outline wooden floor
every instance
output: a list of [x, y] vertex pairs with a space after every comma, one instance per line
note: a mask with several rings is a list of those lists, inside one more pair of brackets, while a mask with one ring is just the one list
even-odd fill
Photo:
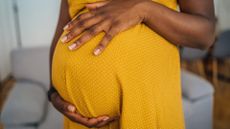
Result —
[[[214, 85], [214, 83], [213, 83], [215, 91], [214, 96], [214, 102], [213, 125], [213, 129], [230, 129], [230, 59], [228, 59], [224, 61], [218, 61], [218, 75], [219, 73], [218, 83]], [[197, 61], [187, 62], [183, 62], [181, 66], [201, 76], [206, 79], [210, 82], [212, 83], [213, 82], [212, 75], [212, 65], [209, 64], [213, 64], [208, 61], [204, 63], [204, 61], [198, 60]], [[203, 66], [202, 65], [200, 64], [203, 64]], [[204, 67], [204, 69], [202, 68], [203, 67]]]
[[230, 84], [225, 82], [219, 82], [219, 88], [216, 88], [215, 94], [214, 107], [214, 129], [230, 129]]
[[[227, 79], [219, 79], [218, 81], [218, 85], [215, 86], [214, 103], [214, 114], [213, 129], [230, 129], [230, 81]], [[7, 95], [12, 87], [12, 85], [15, 81], [12, 78], [8, 80], [10, 81], [5, 82], [4, 85], [5, 86], [0, 86], [0, 111], [1, 109], [5, 99], [7, 98]], [[183, 62], [182, 65], [182, 67], [186, 68], [195, 73], [202, 76], [208, 80], [211, 81], [211, 78], [203, 75], [204, 74], [200, 69], [199, 62], [197, 66], [197, 62], [187, 63], [189, 62]], [[219, 72], [223, 75], [228, 77], [226, 78], [230, 78], [230, 60], [228, 60], [226, 66], [226, 61], [224, 64], [222, 63], [218, 66]], [[0, 129], [4, 129], [3, 128], [0, 123]], [[198, 67], [198, 68], [195, 67], [199, 66]], [[209, 66], [204, 66], [207, 67]]]

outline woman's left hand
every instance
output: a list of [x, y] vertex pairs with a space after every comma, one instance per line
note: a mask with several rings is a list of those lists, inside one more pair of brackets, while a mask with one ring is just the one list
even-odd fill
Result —
[[75, 50], [91, 39], [99, 33], [103, 31], [105, 32], [105, 35], [97, 46], [94, 51], [94, 55], [98, 55], [102, 52], [112, 39], [115, 35], [122, 31], [126, 30], [140, 23], [144, 20], [145, 17], [143, 11], [145, 7], [143, 3], [148, 0], [106, 0], [108, 1], [103, 1], [92, 3], [86, 4], [86, 8], [88, 8], [89, 12], [84, 13], [80, 14], [77, 18], [68, 23], [63, 29], [69, 31], [66, 35], [62, 37], [62, 43], [66, 43], [70, 41], [74, 38], [76, 37], [83, 32], [86, 32], [81, 36], [72, 44], [69, 47], [70, 50]]

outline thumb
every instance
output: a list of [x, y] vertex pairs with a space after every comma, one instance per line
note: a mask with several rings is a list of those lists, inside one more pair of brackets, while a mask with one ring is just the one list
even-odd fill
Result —
[[107, 0], [104, 0], [106, 1], [102, 1], [91, 3], [87, 3], [85, 6], [89, 9], [91, 10], [99, 8], [109, 3], [111, 1]]

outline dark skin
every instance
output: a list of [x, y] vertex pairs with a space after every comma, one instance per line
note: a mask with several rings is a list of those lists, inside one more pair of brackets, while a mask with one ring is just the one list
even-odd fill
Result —
[[[113, 37], [117, 35], [118, 33], [126, 30], [140, 23], [143, 23], [173, 44], [177, 45], [202, 49], [207, 49], [214, 43], [215, 35], [215, 22], [213, 0], [204, 0], [200, 1], [196, 0], [178, 0], [181, 12], [177, 12], [155, 2], [150, 0], [117, 0], [97, 2], [85, 5], [90, 11], [80, 15], [74, 20], [70, 22], [64, 27], [64, 26], [70, 19], [66, 11], [68, 7], [66, 0], [62, 0], [62, 5], [60, 18], [55, 37], [51, 47], [50, 60], [52, 60], [53, 51], [57, 42], [58, 37], [60, 37], [63, 28], [69, 32], [66, 38], [62, 37], [63, 42], [67, 43], [80, 34], [85, 33], [75, 41], [69, 48], [71, 50], [75, 50], [79, 48], [96, 35], [103, 31], [105, 32], [103, 39], [98, 44], [93, 53], [95, 55], [101, 54], [109, 44]], [[110, 116], [108, 120], [103, 121], [106, 115], [93, 118], [87, 118], [77, 113], [75, 107], [62, 99], [57, 93], [54, 93], [51, 98], [54, 106], [61, 112], [73, 121], [80, 123], [88, 127], [101, 127], [119, 118], [117, 117]]]
[[[88, 127], [101, 127], [115, 120], [119, 119], [119, 116], [108, 117], [107, 115], [100, 116], [91, 118], [86, 118], [88, 117], [83, 116], [79, 113], [77, 111], [74, 105], [66, 101], [57, 93], [53, 93], [51, 96], [51, 101], [54, 107], [60, 112], [68, 118], [73, 121], [79, 123]], [[66, 0], [62, 0], [61, 4], [61, 8], [59, 16], [58, 24], [57, 26], [55, 35], [50, 48], [50, 74], [51, 76], [52, 63], [51, 63], [53, 56], [54, 51], [59, 38], [63, 32], [63, 28], [71, 19], [69, 15], [68, 9], [68, 5]], [[51, 77], [50, 75], [50, 79], [51, 81]], [[52, 86], [54, 85], [49, 85]], [[107, 120], [105, 119], [108, 118]]]

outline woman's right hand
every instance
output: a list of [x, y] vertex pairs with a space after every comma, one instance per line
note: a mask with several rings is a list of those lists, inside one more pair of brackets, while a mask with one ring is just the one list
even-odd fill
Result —
[[106, 115], [95, 117], [90, 118], [82, 116], [78, 111], [77, 113], [76, 107], [71, 104], [67, 102], [62, 98], [61, 97], [57, 92], [53, 92], [51, 96], [51, 102], [56, 109], [72, 121], [83, 125], [89, 128], [95, 127], [97, 128], [102, 127], [115, 120], [118, 120], [120, 116], [110, 117]]

